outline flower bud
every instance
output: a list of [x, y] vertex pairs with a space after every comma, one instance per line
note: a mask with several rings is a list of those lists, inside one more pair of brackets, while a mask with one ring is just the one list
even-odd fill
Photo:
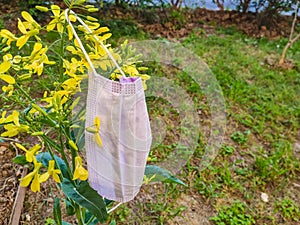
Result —
[[46, 7], [40, 6], [36, 6], [34, 7], [40, 11], [44, 12], [48, 12], [49, 9]]

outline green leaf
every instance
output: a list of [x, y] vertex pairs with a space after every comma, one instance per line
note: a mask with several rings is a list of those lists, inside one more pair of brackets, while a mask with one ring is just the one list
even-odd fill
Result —
[[96, 225], [100, 222], [99, 221], [95, 216], [94, 219], [92, 219], [93, 215], [94, 214], [91, 214], [87, 209], [85, 217], [85, 224], [92, 225]]
[[[66, 165], [64, 161], [59, 157], [55, 155], [54, 154], [54, 158], [58, 166], [62, 173], [63, 177], [70, 179], [71, 179], [68, 173], [68, 170]], [[48, 152], [42, 152], [44, 153], [40, 153], [36, 156], [37, 160], [37, 161], [42, 162], [42, 163], [45, 167], [49, 167], [48, 166], [49, 161], [53, 159], [50, 153]]]
[[145, 176], [148, 178], [154, 177], [151, 180], [151, 182], [156, 182], [173, 183], [179, 184], [185, 186], [187, 185], [182, 181], [174, 176], [169, 172], [166, 170], [154, 165], [146, 165], [145, 172]]
[[63, 221], [62, 220], [62, 225], [71, 225], [73, 224]]
[[66, 179], [64, 179], [61, 185], [62, 189], [66, 196], [74, 201], [81, 206], [85, 208], [95, 216], [101, 223], [106, 221], [108, 216], [107, 213], [106, 207], [102, 198], [95, 190], [90, 187], [87, 181], [80, 182], [78, 186], [76, 187], [72, 184], [70, 180]]
[[106, 206], [107, 206], [115, 201], [111, 200], [105, 198], [104, 201]]
[[25, 165], [29, 162], [26, 161], [26, 156], [24, 155], [18, 155], [14, 158], [13, 159], [13, 163], [15, 163], [21, 165]]
[[65, 201], [67, 214], [70, 215], [74, 215], [75, 213], [75, 209], [70, 201], [66, 198]]
[[54, 215], [54, 220], [56, 224], [57, 225], [62, 225], [62, 218], [60, 204], [60, 200], [59, 198], [55, 198], [54, 203], [53, 213]]

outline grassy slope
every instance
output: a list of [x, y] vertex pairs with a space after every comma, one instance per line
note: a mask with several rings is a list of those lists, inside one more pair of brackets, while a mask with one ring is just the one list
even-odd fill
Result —
[[[172, 218], [180, 214], [187, 216], [183, 211], [189, 206], [188, 202], [179, 205], [175, 203], [181, 199], [182, 194], [192, 195], [203, 202], [197, 210], [202, 210], [207, 206], [210, 210], [206, 213], [207, 217], [218, 215], [215, 220], [215, 224], [253, 224], [254, 220], [258, 224], [296, 224], [299, 219], [300, 195], [299, 186], [299, 159], [294, 152], [294, 145], [297, 131], [299, 126], [300, 100], [297, 96], [300, 92], [299, 55], [300, 43], [297, 43], [287, 56], [294, 61], [296, 65], [295, 69], [287, 70], [275, 69], [265, 62], [278, 58], [286, 40], [272, 41], [262, 39], [258, 40], [247, 37], [238, 32], [233, 28], [219, 28], [214, 35], [200, 36], [192, 34], [183, 41], [184, 46], [192, 50], [206, 62], [220, 83], [226, 102], [228, 121], [225, 141], [219, 155], [208, 169], [204, 171], [198, 171], [197, 165], [201, 160], [201, 156], [206, 140], [202, 137], [194, 156], [182, 172], [181, 176], [189, 186], [189, 188], [177, 187], [166, 185], [145, 188], [139, 198], [130, 204], [123, 206], [123, 210], [116, 212], [112, 217], [116, 218], [118, 224], [172, 224]], [[194, 97], [199, 99], [197, 107], [206, 108], [202, 93], [196, 89], [191, 88], [191, 81], [187, 79], [185, 74], [166, 70], [154, 68], [150, 71], [171, 77], [185, 87]], [[150, 114], [157, 113], [169, 115], [169, 108], [161, 109], [162, 105], [158, 101], [154, 104], [149, 101]], [[151, 156], [158, 160], [162, 156], [161, 152], [173, 146], [167, 141], [152, 151]], [[269, 203], [264, 203], [260, 198], [263, 191], [269, 196]], [[216, 210], [211, 210], [211, 206]]]

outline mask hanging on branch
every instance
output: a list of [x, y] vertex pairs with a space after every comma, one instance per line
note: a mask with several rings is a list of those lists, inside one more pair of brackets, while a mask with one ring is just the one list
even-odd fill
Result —
[[142, 81], [140, 77], [126, 77], [124, 73], [119, 65], [105, 45], [94, 34], [93, 36], [100, 44], [122, 75], [119, 82], [111, 80], [97, 73], [95, 68], [81, 41], [76, 32], [69, 19], [68, 14], [73, 14], [91, 35], [93, 33], [89, 28], [74, 12], [66, 10], [65, 14], [77, 41], [90, 67], [88, 79], [88, 88], [86, 108], [85, 137], [85, 146], [87, 158], [87, 166], [89, 174], [88, 180], [91, 187], [95, 189], [99, 194], [108, 199], [120, 202], [126, 202], [132, 200], [139, 191], [143, 180], [146, 162], [151, 145], [152, 137]]

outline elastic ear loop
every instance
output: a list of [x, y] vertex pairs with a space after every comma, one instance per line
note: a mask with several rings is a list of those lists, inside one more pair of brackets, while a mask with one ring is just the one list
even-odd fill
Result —
[[77, 34], [77, 33], [70, 20], [68, 15], [69, 13], [69, 12], [75, 16], [76, 18], [84, 27], [90, 34], [92, 34], [96, 41], [100, 43], [100, 44], [108, 55], [112, 61], [123, 77], [126, 77], [125, 73], [123, 71], [111, 53], [103, 43], [96, 35], [92, 33], [92, 31], [84, 22], [81, 18], [76, 15], [76, 13], [69, 9], [66, 9], [65, 12], [65, 17], [70, 26], [75, 37], [78, 42], [79, 45], [83, 52], [83, 53], [87, 60], [94, 74], [98, 74], [97, 73], [90, 58], [87, 53], [80, 39]]
[[[98, 74], [97, 73], [81, 41], [77, 34], [77, 33], [70, 20], [68, 16], [68, 11], [73, 14], [76, 18], [85, 28], [91, 35], [92, 33], [92, 32], [86, 24], [71, 10], [67, 9], [65, 11], [65, 17], [70, 26], [75, 37], [78, 42], [79, 45], [82, 50], [84, 55], [94, 74]], [[99, 41], [98, 36], [94, 35], [93, 36], [100, 44], [104, 49], [115, 65], [122, 75], [123, 77], [127, 77], [126, 76], [123, 71], [114, 58], [110, 52], [100, 39]], [[107, 211], [108, 214], [112, 212], [118, 208], [122, 203], [120, 202], [115, 206], [111, 208], [111, 209]]]

